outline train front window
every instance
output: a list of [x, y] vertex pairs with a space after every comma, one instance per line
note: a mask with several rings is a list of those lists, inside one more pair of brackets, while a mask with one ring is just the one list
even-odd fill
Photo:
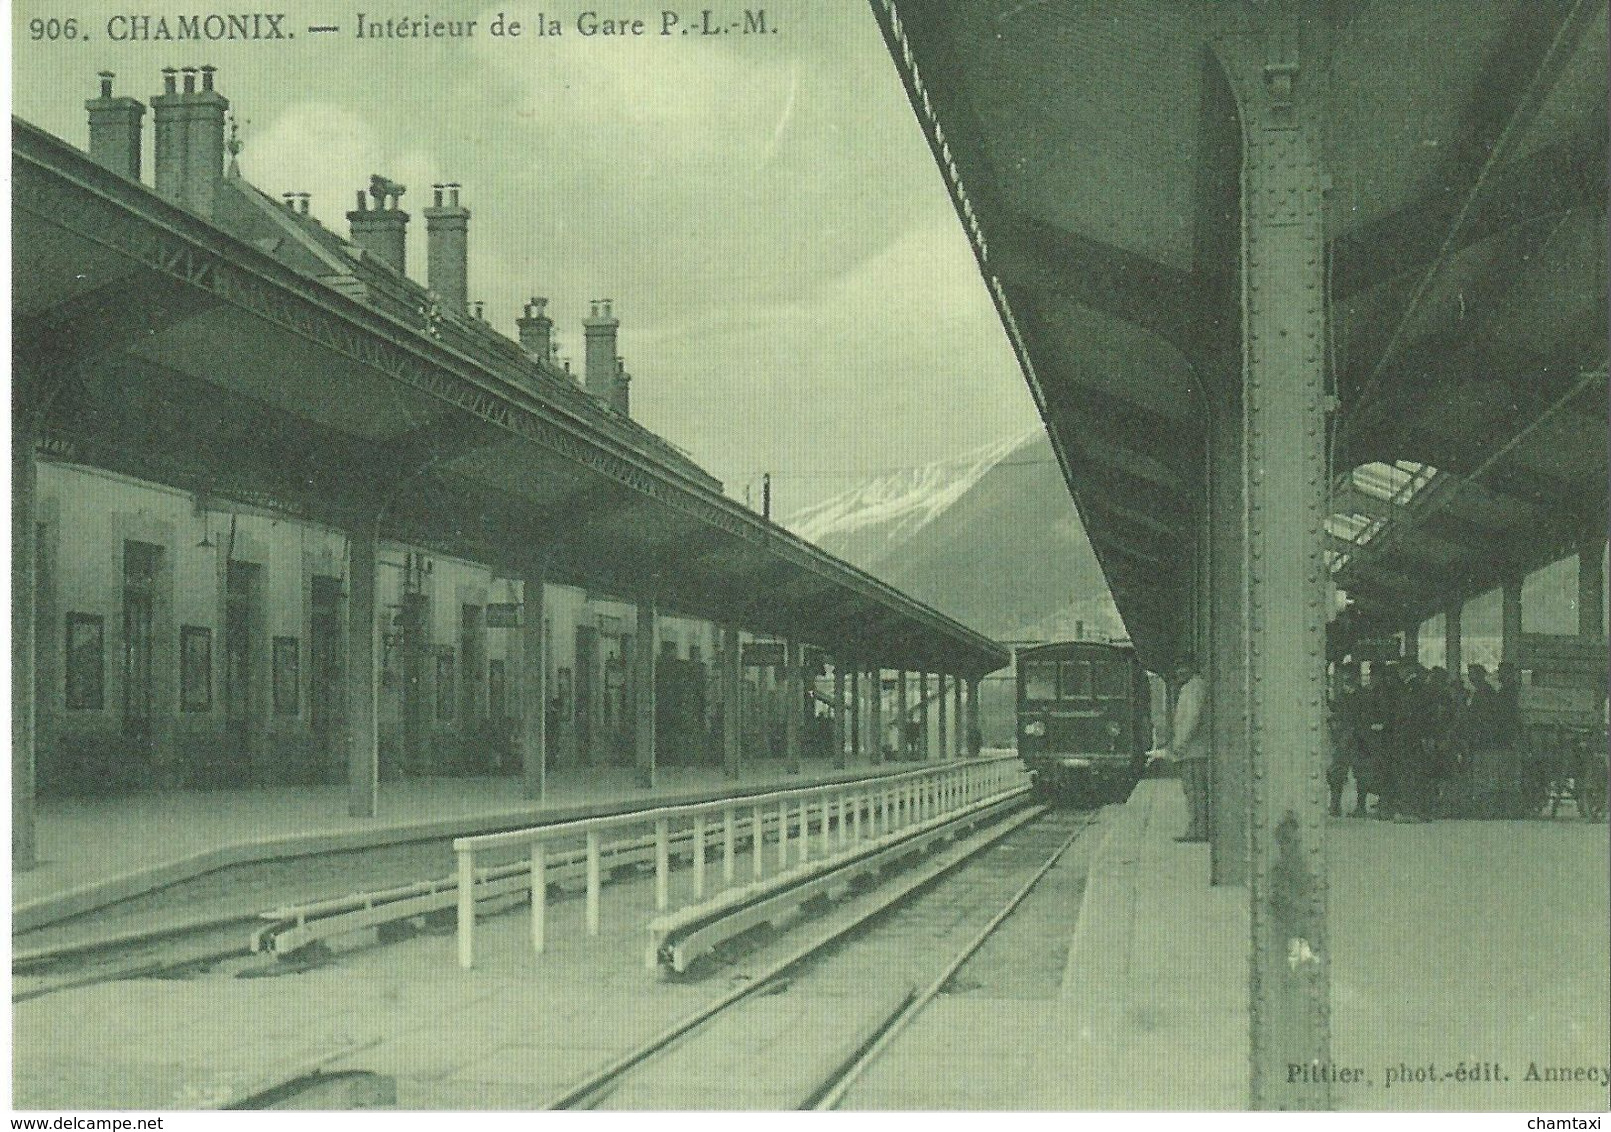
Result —
[[1061, 699], [1090, 699], [1092, 694], [1091, 664], [1087, 661], [1063, 661], [1060, 666]]
[[1056, 663], [1045, 661], [1031, 661], [1025, 663], [1022, 670], [1023, 697], [1025, 701], [1050, 701], [1056, 699]]
[[1122, 698], [1128, 696], [1128, 670], [1120, 664], [1111, 663], [1098, 665], [1096, 669], [1096, 696], [1103, 698]]

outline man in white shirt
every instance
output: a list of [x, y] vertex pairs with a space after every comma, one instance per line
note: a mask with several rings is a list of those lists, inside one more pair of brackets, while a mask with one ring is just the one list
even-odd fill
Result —
[[1187, 831], [1175, 840], [1185, 842], [1206, 842], [1209, 838], [1209, 804], [1210, 746], [1206, 683], [1191, 657], [1184, 657], [1176, 663], [1175, 677], [1179, 684], [1172, 722], [1169, 752], [1177, 767], [1188, 808], [1189, 822]]

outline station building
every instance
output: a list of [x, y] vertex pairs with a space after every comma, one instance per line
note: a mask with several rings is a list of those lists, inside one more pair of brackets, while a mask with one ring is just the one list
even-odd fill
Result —
[[[348, 772], [343, 652], [348, 533], [300, 513], [294, 500], [233, 490], [228, 500], [191, 486], [112, 471], [94, 450], [95, 421], [64, 436], [43, 428], [37, 446], [35, 695], [38, 793], [45, 796], [161, 789], [336, 783]], [[549, 766], [630, 764], [634, 756], [633, 663], [636, 606], [604, 592], [550, 583], [538, 603], [527, 603], [526, 582], [438, 548], [382, 539], [377, 555], [379, 772], [381, 777], [516, 774], [524, 658], [521, 608], [542, 609]], [[658, 463], [719, 494], [722, 486], [677, 449], [630, 418], [629, 374], [617, 352], [618, 321], [608, 300], [595, 301], [584, 324], [585, 366], [580, 375], [559, 361], [544, 297], [526, 302], [514, 340], [498, 333], [467, 298], [470, 215], [457, 184], [434, 185], [423, 215], [429, 231], [426, 284], [407, 275], [405, 187], [378, 174], [356, 193], [348, 234], [331, 231], [310, 214], [307, 193], [272, 199], [241, 177], [227, 102], [204, 67], [164, 70], [164, 91], [152, 98], [155, 191], [300, 272], [369, 307], [417, 323], [436, 341], [567, 401], [570, 411], [606, 426]], [[711, 622], [672, 614], [656, 619], [657, 754], [663, 765], [721, 760], [714, 664], [721, 634]], [[100, 95], [87, 101], [90, 158], [131, 181], [141, 180], [145, 104], [113, 93], [113, 74], [102, 73]], [[744, 669], [746, 754], [777, 755], [783, 681], [772, 667]], [[131, 353], [123, 356], [129, 398], [149, 398], [158, 367]], [[73, 315], [92, 325], [92, 302]], [[422, 443], [416, 471], [433, 459]], [[406, 450], [398, 479], [408, 489]]]

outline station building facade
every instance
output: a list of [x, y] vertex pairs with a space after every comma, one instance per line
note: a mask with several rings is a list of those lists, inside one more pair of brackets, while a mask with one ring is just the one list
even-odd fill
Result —
[[[259, 505], [111, 472], [76, 460], [72, 442], [45, 435], [38, 444], [36, 646], [37, 791], [40, 795], [341, 782], [347, 766], [343, 689], [347, 535], [265, 501]], [[156, 192], [342, 294], [393, 316], [425, 321], [429, 334], [460, 350], [554, 387], [659, 460], [720, 490], [721, 485], [670, 444], [630, 419], [629, 375], [616, 347], [618, 322], [607, 300], [595, 301], [584, 324], [585, 371], [560, 364], [544, 298], [527, 302], [514, 339], [493, 330], [466, 296], [469, 214], [456, 184], [438, 185], [424, 213], [429, 241], [428, 286], [405, 272], [403, 187], [378, 174], [357, 195], [348, 235], [329, 230], [310, 214], [306, 193], [273, 200], [241, 178], [211, 67], [164, 71], [164, 91], [150, 100], [156, 118], [153, 169]], [[480, 564], [412, 546], [382, 542], [378, 583], [380, 776], [518, 773], [523, 584]], [[634, 741], [632, 669], [636, 606], [573, 586], [547, 585], [543, 597], [549, 763], [561, 767], [630, 764]], [[711, 623], [663, 613], [656, 618], [656, 747], [661, 765], [720, 761], [714, 689], [719, 631]], [[88, 100], [90, 159], [135, 182], [141, 181], [144, 104], [112, 93], [112, 74], [102, 73], [100, 97]], [[770, 667], [744, 669], [746, 758], [777, 754], [783, 680]]]

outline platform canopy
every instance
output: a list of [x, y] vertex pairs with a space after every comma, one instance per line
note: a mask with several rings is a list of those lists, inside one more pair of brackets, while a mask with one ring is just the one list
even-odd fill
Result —
[[378, 521], [381, 536], [487, 564], [514, 577], [540, 576], [626, 599], [652, 597], [661, 609], [818, 645], [838, 660], [978, 677], [1007, 663], [1005, 649], [723, 497], [720, 485], [665, 441], [583, 393], [567, 375], [534, 361], [476, 319], [435, 310], [421, 288], [331, 252], [333, 236], [239, 182], [225, 186], [227, 225], [201, 220], [27, 123], [13, 120], [14, 404], [46, 448], [59, 458], [171, 484], [207, 496], [252, 503], [343, 529]]
[[[1606, 304], [1607, 18], [1604, 0], [1473, 0], [1458, 3], [1295, 0], [1303, 77], [1315, 99], [1325, 195], [1329, 330], [1324, 343], [1337, 410], [1329, 416], [1334, 579], [1352, 605], [1331, 632], [1350, 636], [1404, 624], [1561, 556], [1607, 509]], [[1205, 496], [1205, 422], [1212, 403], [1241, 381], [1238, 108], [1213, 56], [1216, 37], [1245, 35], [1269, 4], [1184, 0], [1025, 3], [1020, 0], [870, 0], [1046, 422], [1072, 494], [1130, 633], [1153, 668], [1190, 645], [1196, 556]], [[1385, 497], [1367, 486], [1393, 479]]]

